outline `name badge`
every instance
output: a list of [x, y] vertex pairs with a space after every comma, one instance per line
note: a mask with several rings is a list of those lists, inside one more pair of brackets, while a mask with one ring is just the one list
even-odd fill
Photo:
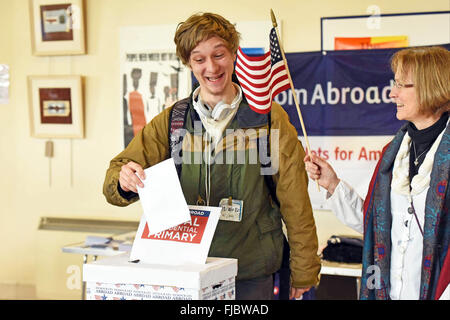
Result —
[[242, 220], [243, 206], [243, 200], [236, 200], [228, 198], [224, 198], [219, 202], [219, 206], [223, 209], [221, 211], [220, 220], [239, 222]]

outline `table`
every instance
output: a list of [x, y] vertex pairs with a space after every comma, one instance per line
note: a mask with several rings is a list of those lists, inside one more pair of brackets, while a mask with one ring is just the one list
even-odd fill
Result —
[[330, 275], [347, 276], [356, 278], [357, 297], [359, 300], [359, 294], [361, 281], [362, 269], [362, 264], [352, 263], [346, 263], [334, 262], [323, 260], [321, 260], [322, 267], [320, 273], [326, 275]]
[[[109, 237], [112, 239], [107, 245], [103, 247], [86, 245], [85, 242], [76, 243], [67, 245], [62, 248], [62, 252], [66, 253], [79, 254], [83, 255], [83, 264], [87, 263], [89, 255], [93, 256], [94, 262], [98, 256], [114, 256], [122, 254], [127, 252], [130, 250], [119, 250], [117, 246], [121, 243], [125, 243], [130, 242], [132, 245], [135, 236], [135, 232], [130, 232], [124, 234], [116, 235]], [[85, 300], [86, 294], [86, 283], [82, 280], [82, 300]]]

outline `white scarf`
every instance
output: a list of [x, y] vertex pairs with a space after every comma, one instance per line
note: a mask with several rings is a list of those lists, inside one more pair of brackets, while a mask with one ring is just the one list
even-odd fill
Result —
[[426, 155], [424, 160], [418, 171], [417, 175], [414, 176], [411, 182], [411, 190], [410, 192], [409, 173], [409, 163], [411, 143], [411, 139], [407, 131], [406, 132], [394, 162], [393, 175], [391, 185], [392, 190], [399, 194], [407, 195], [409, 197], [412, 195], [418, 195], [429, 186], [431, 175], [430, 175], [433, 165], [435, 153], [439, 145], [445, 130], [443, 130], [437, 138]]

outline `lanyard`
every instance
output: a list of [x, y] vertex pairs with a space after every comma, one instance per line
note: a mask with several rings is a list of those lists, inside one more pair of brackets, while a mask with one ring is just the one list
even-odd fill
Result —
[[[205, 148], [203, 152], [203, 157], [201, 158], [205, 159], [205, 168], [206, 166], [205, 175], [205, 189], [206, 205], [209, 206], [210, 201], [211, 179], [211, 138], [208, 133], [209, 132], [205, 131], [205, 138], [204, 140], [205, 144]], [[201, 165], [200, 163], [199, 178], [199, 183], [198, 188], [199, 192], [198, 196], [197, 205], [205, 205], [205, 201], [201, 198], [200, 194], [200, 190], [202, 170], [202, 167], [203, 159]]]

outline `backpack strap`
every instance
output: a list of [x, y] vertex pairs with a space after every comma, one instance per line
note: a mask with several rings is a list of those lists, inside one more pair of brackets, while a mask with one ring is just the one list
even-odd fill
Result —
[[[181, 158], [182, 152], [182, 143], [184, 135], [180, 129], [183, 129], [185, 126], [187, 114], [187, 110], [189, 106], [189, 103], [190, 97], [177, 101], [174, 105], [170, 113], [169, 118], [169, 130], [168, 134], [169, 142], [169, 153], [172, 158]], [[180, 178], [181, 170], [181, 163], [175, 163], [178, 175]]]
[[[280, 204], [278, 199], [276, 195], [276, 185], [275, 183], [272, 175], [264, 175], [264, 179], [269, 190], [270, 195], [273, 201], [280, 207]], [[266, 143], [267, 147], [267, 155], [269, 159], [268, 163], [266, 164], [260, 164], [264, 167], [271, 167], [271, 156], [270, 151], [271, 153], [270, 143], [271, 121], [271, 111], [267, 113], [268, 119], [268, 133], [266, 137], [267, 139]]]

